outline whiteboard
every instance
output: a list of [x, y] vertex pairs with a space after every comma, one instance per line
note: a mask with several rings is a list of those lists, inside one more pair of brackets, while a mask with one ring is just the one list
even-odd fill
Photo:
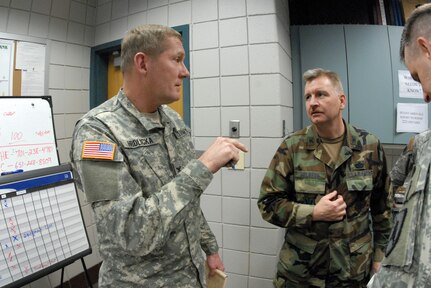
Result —
[[91, 253], [91, 249], [81, 212], [75, 184], [70, 164], [64, 164], [59, 166], [40, 169], [28, 172], [12, 174], [0, 177], [0, 288], [20, 287], [61, 268]]
[[35, 97], [28, 97], [18, 96], [16, 97], [0, 97], [0, 173], [9, 172], [19, 170], [27, 171], [59, 165], [59, 161], [56, 143], [51, 101], [51, 96]]

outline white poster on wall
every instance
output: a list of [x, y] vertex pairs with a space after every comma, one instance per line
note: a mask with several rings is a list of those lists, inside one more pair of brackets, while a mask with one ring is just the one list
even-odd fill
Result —
[[422, 99], [423, 95], [422, 88], [421, 84], [413, 79], [411, 76], [410, 72], [407, 70], [398, 70], [399, 88], [399, 97], [404, 98], [413, 98]]
[[21, 91], [21, 95], [30, 96], [40, 96], [45, 94], [44, 91], [44, 71], [32, 71], [22, 70]]
[[17, 43], [16, 60], [15, 68], [17, 69], [39, 71], [45, 71], [45, 45], [41, 44], [25, 42], [21, 41]]
[[428, 127], [428, 104], [403, 103], [397, 103], [397, 123], [396, 132], [414, 132], [419, 133], [425, 131]]
[[26, 96], [39, 96], [45, 94], [45, 82], [44, 78], [45, 68], [45, 58], [46, 48], [44, 44], [31, 43], [25, 42], [17, 42], [16, 62], [15, 69], [21, 69], [22, 73], [21, 90], [21, 95]]
[[13, 57], [14, 45], [13, 41], [8, 40], [0, 39], [0, 96], [11, 96], [12, 94], [13, 82], [12, 84], [13, 76]]

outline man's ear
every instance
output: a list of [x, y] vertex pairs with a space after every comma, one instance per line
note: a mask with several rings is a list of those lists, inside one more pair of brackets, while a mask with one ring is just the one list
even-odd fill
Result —
[[431, 42], [430, 42], [424, 37], [418, 37], [417, 40], [416, 39], [418, 45], [421, 52], [425, 53], [426, 57], [429, 59], [431, 59]]
[[134, 59], [134, 65], [136, 70], [142, 73], [147, 73], [148, 67], [148, 62], [149, 56], [142, 52], [139, 52], [135, 54]]
[[344, 94], [340, 94], [342, 95], [339, 95], [340, 105], [341, 110], [344, 110], [346, 106], [346, 96]]

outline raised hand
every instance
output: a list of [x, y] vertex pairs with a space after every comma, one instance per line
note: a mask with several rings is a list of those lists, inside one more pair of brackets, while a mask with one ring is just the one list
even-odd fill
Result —
[[248, 151], [245, 145], [234, 139], [222, 137], [218, 137], [210, 146], [199, 158], [199, 159], [212, 173], [216, 173], [220, 168], [224, 166], [231, 161], [235, 164], [239, 159], [239, 150], [246, 152]]

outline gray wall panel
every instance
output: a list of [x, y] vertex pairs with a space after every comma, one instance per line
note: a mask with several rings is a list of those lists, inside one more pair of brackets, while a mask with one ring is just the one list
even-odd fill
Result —
[[300, 49], [299, 32], [299, 26], [291, 26], [290, 29], [292, 61], [292, 78], [293, 100], [293, 122], [294, 120], [293, 127], [294, 131], [299, 130], [303, 128], [303, 110], [302, 91], [301, 84], [302, 86], [301, 75], [301, 64], [300, 57], [301, 53]]
[[349, 97], [350, 98], [349, 105], [350, 110], [349, 119], [353, 125], [363, 128], [376, 135], [384, 143], [393, 143], [394, 136], [393, 99], [393, 92], [391, 58], [389, 51], [389, 39], [386, 26], [375, 26], [369, 25], [363, 26], [345, 25], [345, 33], [348, 69]]

